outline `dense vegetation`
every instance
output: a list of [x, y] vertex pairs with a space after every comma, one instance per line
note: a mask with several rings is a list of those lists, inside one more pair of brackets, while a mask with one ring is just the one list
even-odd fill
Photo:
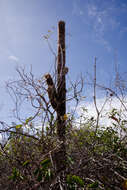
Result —
[[[86, 120], [82, 125], [77, 128], [73, 124], [72, 126], [73, 121], [67, 120], [66, 129], [66, 143], [67, 159], [66, 182], [68, 190], [83, 189], [98, 189], [113, 190], [122, 189], [124, 182], [126, 187], [127, 169], [127, 160], [126, 162], [127, 155], [126, 138], [120, 138], [118, 132], [111, 127], [107, 127], [106, 129], [99, 128], [95, 133], [95, 120], [92, 118]], [[5, 146], [1, 147], [0, 154], [0, 189], [9, 189], [7, 190], [16, 189], [60, 189], [58, 185], [59, 181], [54, 181], [55, 177], [54, 162], [54, 152], [56, 152], [59, 145], [56, 137], [55, 122], [51, 132], [48, 125], [44, 133], [37, 131], [35, 139], [30, 137], [25, 136], [15, 133], [10, 133], [10, 136]], [[15, 126], [16, 130], [17, 130], [22, 126]], [[126, 125], [121, 127], [126, 129]], [[126, 121], [123, 122], [126, 124]]]

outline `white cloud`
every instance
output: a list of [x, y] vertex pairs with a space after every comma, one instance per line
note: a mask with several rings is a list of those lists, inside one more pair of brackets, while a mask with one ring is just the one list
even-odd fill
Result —
[[19, 61], [18, 57], [14, 56], [15, 55], [11, 55], [7, 58], [10, 60], [17, 62]]
[[[126, 113], [127, 115], [125, 108], [122, 106], [120, 101], [115, 97], [107, 101], [100, 115], [100, 118], [99, 123], [102, 125], [107, 126], [111, 126], [113, 121], [114, 123], [115, 121], [109, 118], [109, 114], [112, 110], [113, 108], [117, 109], [119, 113], [121, 118], [126, 119]], [[94, 102], [87, 102], [84, 104], [80, 104], [77, 109], [77, 112], [78, 116], [83, 116], [87, 118], [89, 118], [94, 117], [96, 120], [97, 116], [97, 113], [95, 107]], [[102, 98], [100, 98], [96, 100], [97, 104], [97, 107], [99, 111], [101, 110], [104, 103], [106, 99], [106, 97]], [[122, 100], [125, 106], [127, 107], [127, 98], [126, 96], [124, 100]], [[84, 112], [82, 108], [83, 108], [83, 107], [88, 110], [88, 112]]]

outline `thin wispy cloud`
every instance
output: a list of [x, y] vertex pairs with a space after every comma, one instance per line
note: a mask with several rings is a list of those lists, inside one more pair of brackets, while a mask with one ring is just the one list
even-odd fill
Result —
[[19, 58], [13, 55], [10, 55], [8, 58], [9, 60], [17, 62], [19, 61]]
[[[80, 2], [81, 1], [74, 1], [73, 5], [73, 9], [72, 13], [81, 18], [84, 23], [84, 24], [88, 24], [86, 25], [91, 28], [92, 40], [93, 38], [96, 42], [102, 44], [109, 52], [113, 48], [109, 40], [105, 37], [108, 32], [109, 37], [111, 35], [122, 27], [120, 22], [119, 20], [119, 16], [127, 14], [127, 5], [125, 4], [121, 4], [119, 7], [116, 3], [116, 1], [111, 1], [107, 2], [103, 1], [98, 1], [94, 0], [96, 1], [88, 1], [84, 2], [84, 5], [82, 2], [82, 8]], [[122, 31], [126, 32], [126, 28], [123, 27]], [[82, 13], [84, 14], [79, 14]]]
[[120, 34], [122, 35], [127, 33], [127, 26], [125, 27], [120, 30]]
[[110, 32], [109, 33], [114, 31], [118, 28], [120, 24], [119, 21], [117, 21], [115, 13], [116, 13], [116, 7], [113, 5], [111, 3], [110, 7], [111, 5], [110, 9], [109, 6], [100, 9], [99, 5], [92, 4], [88, 4], [87, 6], [88, 16], [89, 20], [90, 18], [90, 23], [94, 24], [93, 25], [93, 29], [95, 33], [96, 37], [96, 41], [97, 41], [102, 44], [103, 44], [105, 48], [109, 51], [110, 51], [112, 47], [111, 46], [110, 42], [105, 38], [105, 33], [108, 32]]
[[73, 4], [72, 13], [73, 15], [82, 16], [84, 13], [83, 9], [81, 9], [81, 8], [77, 2], [78, 1], [74, 1]]

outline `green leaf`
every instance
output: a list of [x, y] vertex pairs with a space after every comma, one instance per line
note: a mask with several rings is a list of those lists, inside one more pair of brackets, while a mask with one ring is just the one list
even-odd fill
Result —
[[73, 159], [69, 156], [67, 158], [69, 163], [73, 165], [74, 163]]
[[55, 120], [54, 119], [54, 115], [52, 113], [51, 117], [51, 121]]
[[48, 158], [44, 160], [40, 163], [43, 168], [44, 169], [48, 167], [51, 163], [50, 159]]
[[27, 166], [30, 162], [31, 161], [27, 160], [23, 163], [23, 166]]
[[30, 118], [26, 119], [25, 124], [26, 124], [30, 123], [28, 122], [31, 121], [33, 117], [28, 117]]
[[34, 172], [35, 177], [39, 172], [40, 170], [38, 167]]
[[50, 170], [49, 168], [46, 172], [45, 177], [47, 180], [51, 178], [52, 176], [51, 168]]
[[39, 168], [38, 168], [34, 171], [34, 175], [37, 176], [37, 181], [39, 181], [39, 183], [42, 179], [42, 170]]
[[22, 124], [17, 125], [15, 126], [17, 130], [18, 129], [22, 127]]
[[82, 186], [84, 186], [84, 182], [79, 176], [73, 175], [72, 177], [73, 181], [74, 181], [78, 184]]
[[10, 178], [8, 179], [12, 179], [14, 181], [18, 178], [23, 179], [23, 177], [21, 176], [19, 171], [15, 168], [13, 168], [12, 173], [12, 175], [8, 177]]
[[84, 186], [84, 182], [79, 176], [73, 175], [67, 175], [67, 183], [70, 184], [74, 184], [75, 183], [81, 186], [82, 188]]
[[99, 185], [97, 181], [96, 181], [93, 183], [88, 185], [89, 188], [97, 188]]
[[49, 131], [50, 128], [47, 126], [46, 127], [46, 131]]
[[42, 179], [42, 172], [40, 170], [37, 178], [37, 180], [39, 183]]

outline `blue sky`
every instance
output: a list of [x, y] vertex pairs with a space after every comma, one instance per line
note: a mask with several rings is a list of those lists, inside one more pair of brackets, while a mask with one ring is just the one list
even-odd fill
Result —
[[115, 53], [117, 56], [117, 62], [120, 73], [126, 71], [127, 52], [126, 54], [127, 42], [127, 0], [68, 0], [16, 0], [0, 0], [0, 75], [0, 85], [1, 93], [0, 97], [1, 113], [0, 119], [2, 120], [10, 114], [10, 100], [8, 95], [6, 95], [4, 88], [6, 80], [15, 79], [17, 76], [15, 69], [16, 66], [25, 66], [28, 72], [32, 64], [33, 72], [36, 76], [40, 76], [49, 71], [54, 63], [54, 57], [49, 49], [47, 42], [42, 37], [47, 34], [49, 29], [53, 32], [49, 40], [55, 52], [57, 51], [57, 24], [59, 20], [64, 20], [66, 23], [66, 32], [67, 64], [69, 68], [69, 77], [76, 78], [80, 73], [93, 72], [94, 57], [97, 56], [97, 79], [103, 83], [107, 82], [109, 79], [113, 79], [114, 73]]

